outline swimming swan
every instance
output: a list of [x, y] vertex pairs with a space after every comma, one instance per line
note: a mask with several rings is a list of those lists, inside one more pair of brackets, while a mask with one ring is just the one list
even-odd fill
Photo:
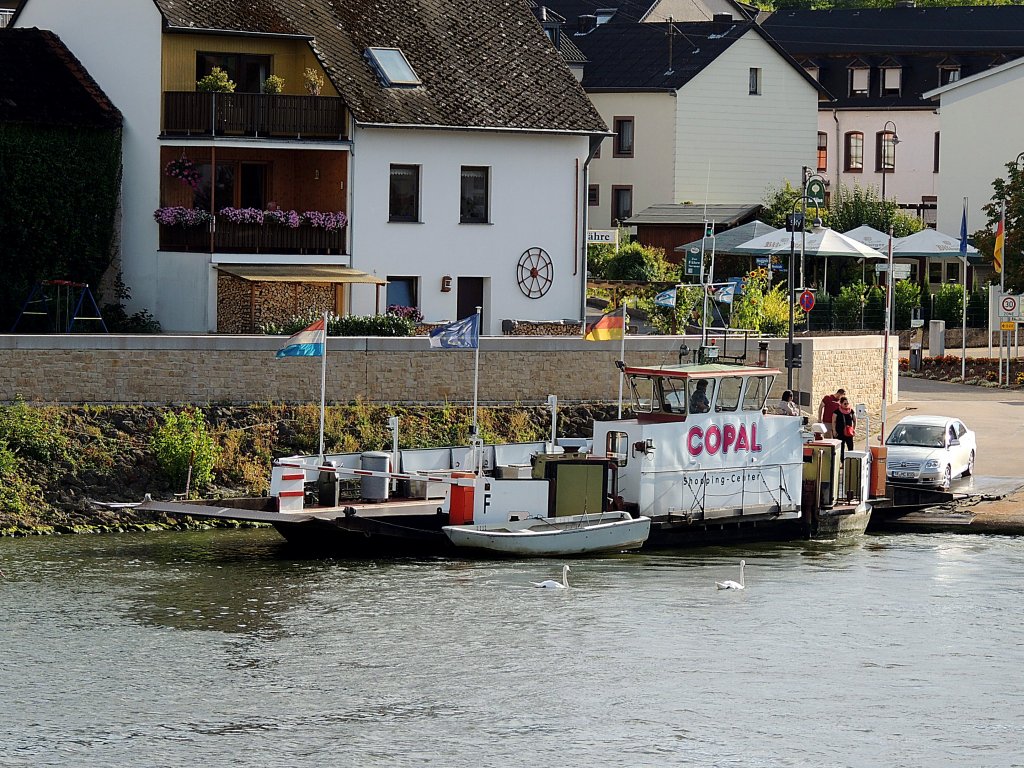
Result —
[[535, 587], [549, 589], [564, 589], [568, 588], [567, 575], [571, 567], [567, 564], [562, 567], [562, 581], [560, 582], [553, 580], [547, 580], [540, 582], [530, 582]]
[[740, 560], [740, 579], [738, 583], [732, 580], [728, 580], [721, 582], [716, 582], [717, 589], [722, 590], [730, 589], [741, 590], [745, 588], [744, 583], [744, 574], [745, 560]]

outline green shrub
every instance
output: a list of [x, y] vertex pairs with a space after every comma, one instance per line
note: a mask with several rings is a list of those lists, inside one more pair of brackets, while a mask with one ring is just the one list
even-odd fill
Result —
[[41, 506], [40, 489], [26, 480], [20, 469], [18, 458], [5, 441], [0, 440], [0, 514], [23, 514]]
[[656, 281], [664, 279], [667, 272], [675, 269], [664, 260], [664, 250], [644, 246], [638, 243], [629, 243], [619, 248], [618, 252], [609, 258], [604, 268], [604, 278], [611, 280]]
[[860, 327], [863, 307], [866, 301], [867, 293], [867, 287], [864, 282], [859, 281], [843, 286], [833, 302], [837, 326], [840, 330], [852, 330]]
[[193, 408], [178, 412], [170, 412], [163, 416], [162, 421], [151, 437], [151, 446], [160, 469], [172, 483], [184, 489], [191, 468], [190, 488], [199, 488], [209, 485], [213, 478], [213, 469], [220, 451], [209, 433], [205, 418], [198, 409]]
[[[353, 315], [341, 317], [328, 313], [327, 335], [350, 337], [355, 336], [402, 337], [414, 335], [416, 324], [410, 317], [391, 312], [382, 315], [364, 316]], [[281, 323], [269, 322], [258, 325], [259, 332], [268, 335], [289, 335], [299, 332], [313, 323], [323, 316], [322, 312], [312, 309]]]
[[12, 451], [17, 454], [42, 461], [48, 461], [61, 457], [67, 446], [67, 438], [62, 429], [57, 413], [50, 409], [31, 407], [19, 396], [13, 405], [0, 407], [0, 440]]
[[218, 67], [214, 67], [209, 74], [197, 81], [196, 86], [197, 91], [204, 92], [233, 93], [236, 87], [235, 83], [231, 81], [227, 73], [222, 69]]
[[276, 95], [283, 93], [285, 83], [284, 78], [277, 75], [269, 75], [263, 83], [262, 89], [264, 94]]
[[959, 326], [963, 319], [963, 286], [957, 284], [949, 283], [942, 285], [934, 297], [933, 319], [943, 320], [949, 325]]
[[920, 286], [910, 280], [897, 280], [894, 285], [894, 296], [895, 330], [902, 330], [909, 329], [914, 308], [921, 306], [921, 291]]

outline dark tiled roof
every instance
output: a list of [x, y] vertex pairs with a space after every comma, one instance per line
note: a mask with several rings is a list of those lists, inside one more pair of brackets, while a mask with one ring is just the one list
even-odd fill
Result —
[[706, 206], [702, 204], [657, 204], [647, 208], [627, 220], [623, 223], [630, 226], [642, 224], [649, 225], [688, 225], [701, 224], [707, 221], [713, 221], [722, 226], [734, 226], [737, 222], [750, 218], [758, 213], [762, 206], [761, 204], [714, 204]]
[[[314, 38], [312, 46], [358, 123], [597, 132], [607, 131], [603, 121], [544, 34], [524, 0], [490, 0], [481, 4], [470, 0], [353, 0], [344, 3], [322, 0], [155, 0], [169, 27], [219, 29], [275, 34], [307, 35]], [[417, 88], [383, 88], [364, 56], [367, 47], [395, 47], [401, 49], [423, 83]]]
[[120, 113], [80, 63], [53, 32], [31, 28], [9, 28], [0, 28], [0, 122], [46, 125], [67, 125], [81, 127], [120, 127], [122, 120]]
[[[1024, 6], [966, 6], [915, 8], [862, 9], [822, 11], [780, 11], [770, 15], [763, 23], [766, 30], [798, 61], [806, 59], [820, 68], [819, 81], [837, 98], [833, 106], [853, 108], [935, 108], [932, 103], [921, 99], [921, 93], [939, 86], [939, 64], [960, 64], [962, 77], [966, 77], [1013, 58], [1024, 56]], [[880, 66], [895, 58], [902, 67], [902, 87], [899, 95], [881, 95]], [[868, 96], [849, 96], [849, 66], [857, 61], [871, 68]]]

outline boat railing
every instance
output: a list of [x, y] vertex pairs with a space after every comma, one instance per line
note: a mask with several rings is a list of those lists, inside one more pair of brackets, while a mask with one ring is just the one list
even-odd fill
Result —
[[[803, 467], [803, 461], [773, 463], [768, 465], [747, 465], [719, 468], [684, 469], [680, 468], [652, 470], [644, 474], [682, 473], [690, 479], [697, 479], [701, 482], [682, 482], [685, 487], [696, 488], [691, 497], [691, 504], [688, 509], [680, 508], [674, 510], [670, 507], [668, 513], [670, 517], [677, 516], [690, 520], [705, 519], [707, 511], [722, 508], [714, 506], [714, 483], [709, 481], [712, 477], [741, 472], [746, 474], [740, 485], [739, 504], [735, 503], [736, 497], [733, 491], [721, 494], [721, 498], [734, 500], [728, 507], [736, 506], [745, 510], [755, 510], [756, 505], [748, 503], [748, 497], [767, 493], [772, 501], [771, 507], [779, 513], [798, 506], [786, 484], [786, 468]], [[768, 482], [766, 475], [773, 478], [777, 472], [778, 481], [773, 485]]]

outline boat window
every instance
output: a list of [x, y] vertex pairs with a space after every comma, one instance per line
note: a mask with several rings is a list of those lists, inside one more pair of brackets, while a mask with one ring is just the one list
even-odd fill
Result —
[[682, 414], [686, 414], [686, 396], [684, 384], [682, 380], [667, 378], [661, 378], [662, 390], [662, 397], [661, 395], [662, 408], [665, 412]]
[[606, 456], [617, 466], [621, 467], [626, 465], [627, 461], [628, 436], [626, 432], [612, 431], [607, 433], [606, 438]]
[[653, 380], [648, 377], [640, 377], [634, 376], [630, 378], [630, 386], [632, 391], [634, 404], [634, 410], [638, 412], [649, 413], [656, 407], [660, 405], [657, 401], [655, 389]]
[[728, 377], [721, 380], [719, 387], [718, 399], [715, 406], [717, 411], [734, 411], [738, 408], [743, 381], [743, 377]]
[[715, 379], [688, 379], [687, 385], [689, 408], [690, 413], [702, 413], [710, 411], [711, 404], [714, 400], [716, 381]]
[[764, 409], [764, 404], [773, 383], [775, 377], [766, 375], [764, 376], [752, 376], [747, 378], [743, 394], [742, 406], [742, 410], [749, 411], [758, 411]]

